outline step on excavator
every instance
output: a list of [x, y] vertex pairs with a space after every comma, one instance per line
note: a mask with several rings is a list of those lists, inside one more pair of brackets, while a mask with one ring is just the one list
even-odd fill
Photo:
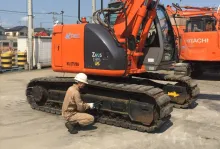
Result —
[[[93, 14], [93, 19], [95, 23], [90, 23], [84, 18], [80, 16], [80, 0], [78, 1], [79, 13], [79, 22], [75, 24], [58, 24], [53, 28], [52, 43], [52, 69], [56, 72], [60, 72], [77, 73], [82, 72], [88, 75], [89, 83], [81, 95], [82, 100], [86, 102], [102, 103], [99, 108], [90, 112], [94, 115], [97, 122], [98, 122], [143, 132], [150, 132], [154, 131], [170, 120], [171, 114], [173, 110], [173, 106], [177, 108], [189, 108], [195, 102], [196, 98], [199, 93], [199, 89], [196, 83], [192, 81], [190, 77], [179, 75], [155, 73], [149, 70], [155, 70], [170, 65], [175, 58], [176, 51], [173, 30], [164, 6], [160, 5], [158, 0], [128, 0], [111, 3], [112, 7], [98, 10]], [[73, 77], [45, 77], [41, 78], [35, 78], [28, 83], [26, 91], [27, 100], [33, 109], [55, 114], [61, 114], [62, 103], [67, 89], [74, 83]], [[169, 40], [165, 40], [165, 34]], [[100, 5], [103, 6], [103, 0]], [[158, 83], [162, 81], [167, 83]], [[120, 6], [115, 7], [116, 4]], [[116, 18], [113, 22], [114, 16]]]
[[179, 6], [178, 4], [172, 4], [172, 6], [167, 6], [166, 10], [172, 21], [173, 29], [174, 27], [175, 35], [178, 37], [176, 41], [179, 52], [179, 63], [176, 64], [174, 68], [175, 74], [179, 74], [192, 77], [198, 77], [202, 75], [206, 71], [217, 73], [219, 73], [220, 67], [220, 5], [218, 8], [206, 7]]

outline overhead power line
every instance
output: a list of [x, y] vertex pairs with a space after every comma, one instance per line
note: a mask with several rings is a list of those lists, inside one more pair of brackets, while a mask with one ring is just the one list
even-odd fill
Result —
[[[27, 12], [21, 11], [9, 10], [5, 10], [1, 9], [0, 12], [0, 13], [3, 12], [9, 13], [22, 14], [27, 14]], [[50, 12], [46, 13], [38, 12], [33, 12], [33, 14], [43, 15], [47, 14], [48, 15], [53, 14]], [[62, 16], [67, 17], [77, 18], [77, 16], [65, 15]], [[59, 13], [55, 13], [55, 15], [62, 15]]]
[[[15, 13], [27, 14], [27, 12], [20, 11], [16, 11], [12, 10], [14, 11], [10, 10], [0, 10], [0, 12], [4, 12]], [[38, 14], [45, 14], [47, 13], [35, 12], [33, 13]]]

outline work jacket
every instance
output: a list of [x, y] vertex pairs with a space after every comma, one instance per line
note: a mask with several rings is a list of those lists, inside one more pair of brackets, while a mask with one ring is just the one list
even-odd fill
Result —
[[62, 116], [66, 119], [67, 119], [78, 112], [83, 112], [88, 109], [89, 109], [89, 105], [88, 104], [83, 102], [81, 99], [81, 98], [78, 86], [75, 83], [73, 86], [69, 87], [66, 93], [62, 107]]

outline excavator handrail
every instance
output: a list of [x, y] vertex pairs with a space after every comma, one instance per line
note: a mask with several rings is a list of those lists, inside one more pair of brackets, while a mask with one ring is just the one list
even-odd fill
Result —
[[[188, 11], [187, 10], [191, 11], [195, 10], [194, 11], [200, 10], [201, 11], [211, 11], [215, 12], [217, 10], [216, 7], [197, 7], [186, 5], [188, 6], [180, 6], [180, 5], [176, 3], [177, 4], [173, 3], [172, 2], [172, 6], [177, 10], [175, 11], [182, 11], [180, 12], [184, 11]], [[220, 7], [219, 5], [218, 9], [218, 11]], [[186, 9], [186, 10], [181, 9], [183, 8]]]
[[182, 11], [181, 7], [176, 3], [177, 4], [172, 3], [172, 5], [175, 9], [176, 7], [176, 10]]
[[[199, 7], [183, 6], [179, 6], [175, 4], [173, 4], [173, 5], [176, 10], [172, 9], [172, 7], [168, 5], [166, 9], [167, 10], [173, 15], [175, 15], [187, 17], [199, 16], [202, 15], [215, 16], [215, 15], [217, 12], [217, 10], [212, 9], [208, 9], [208, 7]], [[181, 9], [180, 11], [179, 7], [184, 8], [186, 8], [186, 10]]]
[[205, 10], [203, 11], [207, 10], [205, 11], [215, 10], [217, 8], [213, 7], [200, 7], [186, 6], [180, 6], [181, 8], [188, 9], [194, 9]]
[[[81, 5], [80, 1], [82, 0], [78, 0], [78, 21], [82, 23], [84, 23], [81, 19], [81, 14], [80, 16], [81, 10]], [[103, 0], [101, 0], [101, 10], [103, 10]], [[89, 23], [88, 21], [87, 23]]]

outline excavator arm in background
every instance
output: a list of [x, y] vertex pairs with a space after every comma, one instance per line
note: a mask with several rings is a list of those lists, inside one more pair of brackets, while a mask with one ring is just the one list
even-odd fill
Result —
[[212, 15], [214, 16], [217, 12], [215, 8], [204, 7], [200, 7], [184, 6], [180, 6], [176, 4], [173, 3], [172, 6], [168, 5], [167, 6], [166, 8], [168, 12], [168, 14], [171, 14], [179, 16], [188, 17], [195, 16], [210, 15], [208, 16]]

